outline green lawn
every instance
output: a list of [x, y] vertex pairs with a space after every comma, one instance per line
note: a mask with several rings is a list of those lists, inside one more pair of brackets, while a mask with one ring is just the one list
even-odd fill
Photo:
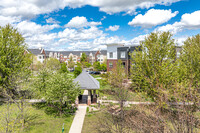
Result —
[[[69, 132], [70, 127], [73, 120], [74, 116], [64, 117], [55, 117], [52, 115], [47, 115], [43, 109], [38, 109], [30, 105], [28, 108], [27, 112], [34, 118], [30, 123], [25, 129], [23, 132], [24, 133], [60, 133], [62, 130], [62, 126], [64, 122], [64, 126], [65, 132]], [[5, 111], [5, 105], [1, 105], [3, 106], [0, 106], [0, 112]], [[18, 108], [14, 107], [13, 114], [15, 114], [17, 109]], [[1, 122], [3, 121], [2, 117], [1, 116], [0, 121]], [[0, 123], [0, 127], [2, 127], [2, 123], [1, 123]], [[1, 128], [0, 131], [1, 133]], [[4, 130], [3, 132], [5, 132]], [[22, 132], [21, 130], [20, 132]]]
[[96, 126], [98, 125], [94, 124], [98, 122], [98, 120], [97, 116], [101, 114], [99, 112], [95, 112], [97, 113], [91, 114], [87, 113], [85, 117], [83, 126], [82, 131], [82, 133], [98, 133], [97, 130], [98, 127]]
[[[99, 94], [100, 98], [103, 97], [105, 97], [106, 95], [107, 99], [108, 100], [116, 100], [116, 96], [112, 94], [111, 87], [110, 85], [104, 83], [103, 80], [104, 79], [96, 79], [99, 81], [100, 85], [100, 89], [96, 91], [98, 92], [95, 93]], [[130, 90], [129, 91], [129, 99], [127, 100], [132, 101], [139, 101], [137, 102], [141, 101], [139, 102], [151, 101], [151, 99], [145, 97], [144, 94], [140, 93], [136, 93]]]

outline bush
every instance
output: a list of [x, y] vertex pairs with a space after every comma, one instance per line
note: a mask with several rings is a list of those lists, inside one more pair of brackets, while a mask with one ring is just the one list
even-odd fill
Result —
[[82, 71], [82, 70], [81, 66], [77, 66], [74, 71], [74, 73], [75, 79]]

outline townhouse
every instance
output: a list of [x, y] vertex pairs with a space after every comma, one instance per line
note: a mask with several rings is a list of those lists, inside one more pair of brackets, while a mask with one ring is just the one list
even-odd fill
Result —
[[121, 60], [122, 61], [122, 65], [124, 66], [126, 74], [128, 75], [130, 71], [131, 63], [130, 65], [131, 55], [130, 57], [131, 53], [139, 46], [124, 46], [124, 44], [108, 44], [107, 47], [107, 71], [112, 71], [112, 69], [116, 68], [118, 60]]
[[41, 63], [45, 63], [46, 59], [51, 58], [55, 58], [59, 60], [61, 62], [65, 62], [67, 65], [70, 60], [71, 57], [75, 64], [81, 61], [82, 52], [83, 54], [84, 52], [87, 56], [87, 58], [88, 62], [92, 64], [92, 66], [94, 62], [99, 61], [100, 63], [101, 64], [106, 61], [107, 57], [107, 52], [106, 50], [90, 51], [51, 51], [45, 50], [42, 48], [38, 48], [40, 49], [28, 49], [27, 51], [33, 54], [35, 57], [33, 61], [33, 64], [36, 64], [39, 60]]

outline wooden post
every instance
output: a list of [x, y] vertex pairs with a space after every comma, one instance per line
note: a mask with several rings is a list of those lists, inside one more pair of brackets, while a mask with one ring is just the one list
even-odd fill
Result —
[[88, 90], [88, 105], [91, 105], [91, 90]]
[[97, 90], [93, 90], [93, 102], [96, 103], [97, 102], [96, 91]]

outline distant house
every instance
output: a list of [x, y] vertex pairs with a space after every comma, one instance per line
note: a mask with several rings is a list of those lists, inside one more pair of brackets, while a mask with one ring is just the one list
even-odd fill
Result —
[[39, 62], [44, 63], [47, 57], [46, 56], [45, 50], [42, 48], [38, 48], [40, 49], [28, 49], [26, 50], [34, 56], [33, 59], [33, 64], [36, 64], [39, 60]]
[[[89, 63], [93, 64], [95, 61], [99, 61], [101, 63], [105, 62], [106, 58], [106, 55], [107, 51], [105, 50], [100, 50], [98, 51], [46, 51], [48, 57], [52, 57], [57, 58], [60, 62], [64, 62], [68, 64], [68, 63], [71, 57], [72, 59], [75, 63], [77, 63], [81, 61], [82, 52], [86, 54], [88, 59], [87, 59]], [[53, 55], [55, 56], [52, 56]]]
[[61, 62], [65, 62], [67, 65], [70, 60], [71, 57], [75, 64], [81, 61], [82, 52], [86, 54], [88, 59], [87, 59], [90, 64], [91, 62], [92, 66], [94, 62], [99, 61], [100, 63], [101, 64], [106, 61], [107, 57], [107, 52], [106, 50], [90, 51], [51, 51], [45, 50], [42, 48], [38, 48], [40, 49], [29, 49], [27, 50], [28, 52], [33, 54], [33, 64], [35, 65], [38, 61], [42, 63], [45, 63], [48, 58], [55, 58], [59, 60]]

